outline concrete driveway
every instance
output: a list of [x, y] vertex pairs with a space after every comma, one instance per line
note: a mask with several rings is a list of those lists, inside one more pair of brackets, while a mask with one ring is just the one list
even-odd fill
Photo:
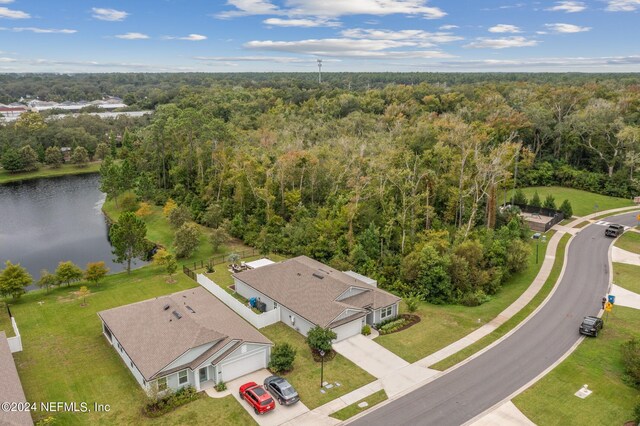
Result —
[[276, 426], [290, 421], [310, 411], [301, 401], [291, 406], [285, 406], [279, 405], [276, 401], [276, 407], [273, 411], [260, 415], [256, 415], [252, 407], [248, 402], [240, 399], [239, 394], [239, 388], [244, 384], [252, 381], [260, 385], [264, 383], [264, 379], [272, 375], [268, 370], [263, 369], [231, 381], [227, 383], [227, 387], [233, 396], [238, 400], [241, 405], [259, 425], [268, 426]]
[[393, 372], [409, 365], [409, 363], [375, 342], [360, 334], [333, 344], [333, 349], [357, 365], [377, 378], [382, 378]]

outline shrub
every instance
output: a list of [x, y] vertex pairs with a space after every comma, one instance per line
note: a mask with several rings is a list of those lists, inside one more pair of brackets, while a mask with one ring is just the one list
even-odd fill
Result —
[[398, 318], [389, 320], [381, 322], [376, 327], [381, 335], [389, 334], [394, 332], [405, 326], [409, 321], [405, 318]]
[[131, 193], [127, 193], [122, 196], [120, 204], [123, 211], [128, 212], [134, 212], [139, 209], [138, 208], [138, 203], [135, 194]]
[[171, 411], [176, 408], [199, 398], [200, 396], [193, 387], [187, 386], [178, 390], [174, 393], [170, 392], [158, 399], [152, 398], [143, 408], [144, 413], [149, 417], [158, 417]]
[[534, 193], [534, 194], [528, 204], [534, 207], [541, 207], [541, 200], [536, 190]]
[[567, 219], [571, 218], [573, 216], [573, 212], [571, 204], [566, 198], [558, 209], [564, 214], [564, 218]]
[[371, 329], [370, 325], [366, 324], [362, 327], [361, 331], [361, 335], [362, 334], [366, 336], [369, 336], [371, 333]]
[[521, 189], [517, 189], [513, 197], [513, 203], [517, 205], [527, 205], [528, 200], [527, 199], [524, 193]]
[[418, 297], [414, 295], [405, 299], [408, 311], [412, 313], [416, 311], [418, 307], [419, 303], [419, 299]]
[[226, 382], [222, 381], [221, 382], [215, 385], [215, 387], [216, 391], [221, 392], [227, 390]]
[[293, 369], [293, 365], [296, 355], [296, 350], [288, 343], [284, 343], [282, 344], [277, 344], [273, 349], [271, 355], [271, 360], [268, 367], [274, 374], [291, 371]]
[[474, 292], [469, 292], [464, 295], [461, 300], [461, 304], [465, 306], [473, 307], [474, 306], [478, 306], [490, 300], [490, 297], [483, 292], [483, 291], [479, 289]]
[[633, 386], [640, 388], [640, 339], [634, 338], [622, 344], [622, 357], [626, 372]]
[[556, 210], [556, 206], [554, 196], [553, 198], [552, 194], [548, 194], [546, 198], [545, 199], [543, 206], [545, 208], [553, 210]]
[[638, 402], [635, 407], [634, 410], [634, 420], [636, 423], [636, 424], [640, 425], [640, 402]]
[[315, 326], [309, 331], [307, 335], [306, 342], [312, 350], [318, 351], [322, 350], [326, 352], [331, 351], [332, 347], [331, 341], [337, 338], [337, 336], [335, 332], [329, 329], [325, 329], [319, 326]]

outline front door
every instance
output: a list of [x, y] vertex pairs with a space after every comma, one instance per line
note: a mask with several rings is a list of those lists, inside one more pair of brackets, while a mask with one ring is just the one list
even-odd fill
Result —
[[207, 381], [208, 379], [208, 368], [206, 367], [199, 369], [199, 380], [201, 383]]

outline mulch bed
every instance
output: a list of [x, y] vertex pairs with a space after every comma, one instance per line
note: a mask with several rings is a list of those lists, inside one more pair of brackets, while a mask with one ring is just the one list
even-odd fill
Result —
[[[330, 352], [325, 353], [324, 358], [324, 362], [332, 360], [336, 355], [336, 352], [333, 350], [328, 351]], [[314, 359], [314, 361], [318, 362], [322, 362], [322, 358], [319, 353], [314, 350], [312, 350], [312, 355]]]
[[387, 335], [399, 332], [404, 330], [420, 322], [421, 318], [417, 315], [411, 314], [400, 314], [397, 318], [402, 318], [408, 321], [405, 325], [394, 331], [389, 333], [383, 335]]

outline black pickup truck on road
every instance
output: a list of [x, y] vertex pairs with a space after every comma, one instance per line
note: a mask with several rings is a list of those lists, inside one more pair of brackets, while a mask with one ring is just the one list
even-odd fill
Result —
[[610, 237], [617, 237], [623, 233], [625, 228], [621, 225], [615, 224], [611, 224], [605, 231], [605, 236]]

